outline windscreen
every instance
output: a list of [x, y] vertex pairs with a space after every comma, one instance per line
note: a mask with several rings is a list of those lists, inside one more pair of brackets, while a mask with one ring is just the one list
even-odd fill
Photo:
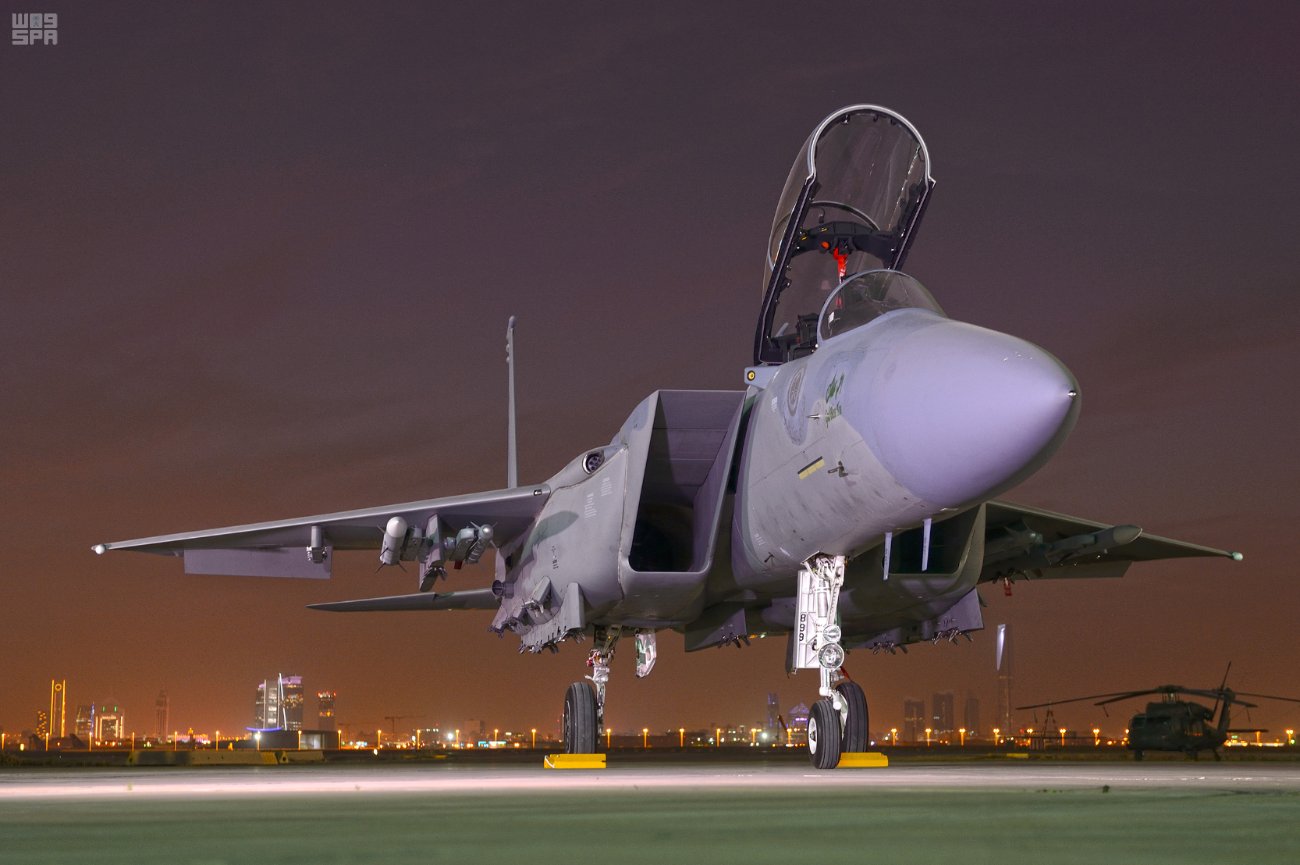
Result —
[[920, 308], [942, 313], [941, 309], [927, 290], [914, 278], [901, 272], [889, 270], [875, 270], [851, 276], [839, 285], [826, 302], [821, 313], [818, 330], [820, 342], [862, 326], [894, 310], [908, 308]]

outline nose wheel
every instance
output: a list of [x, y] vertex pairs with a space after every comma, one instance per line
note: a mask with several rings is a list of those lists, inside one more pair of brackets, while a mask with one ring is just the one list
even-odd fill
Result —
[[851, 753], [866, 752], [869, 741], [869, 718], [866, 698], [862, 688], [855, 682], [847, 680], [836, 685], [835, 689], [843, 699], [846, 705], [846, 713], [844, 717], [843, 732], [841, 739], [843, 751]]
[[842, 742], [840, 714], [830, 699], [825, 697], [815, 701], [811, 709], [807, 730], [807, 742], [812, 765], [818, 769], [833, 769], [838, 765], [842, 751]]

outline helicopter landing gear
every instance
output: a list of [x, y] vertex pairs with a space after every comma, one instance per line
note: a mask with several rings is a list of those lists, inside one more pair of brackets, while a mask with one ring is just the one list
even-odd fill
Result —
[[610, 664], [621, 631], [618, 627], [607, 628], [597, 628], [595, 632], [595, 645], [588, 655], [587, 665], [592, 671], [586, 678], [590, 682], [576, 682], [570, 685], [565, 698], [562, 730], [565, 753], [578, 754], [596, 753], [597, 744], [604, 725], [604, 710], [607, 684], [609, 679]]

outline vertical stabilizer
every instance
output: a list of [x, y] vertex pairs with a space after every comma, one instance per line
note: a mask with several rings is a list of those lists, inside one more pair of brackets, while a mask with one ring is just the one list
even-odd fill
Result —
[[514, 362], [514, 338], [515, 318], [513, 315], [508, 318], [506, 347], [507, 349], [508, 385], [507, 468], [507, 488], [514, 488], [518, 486], [517, 444], [516, 429], [515, 371]]

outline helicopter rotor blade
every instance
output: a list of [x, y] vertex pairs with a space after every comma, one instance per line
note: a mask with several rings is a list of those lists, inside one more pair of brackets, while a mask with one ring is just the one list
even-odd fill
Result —
[[1250, 693], [1246, 691], [1238, 691], [1235, 696], [1244, 697], [1256, 697], [1263, 700], [1282, 700], [1288, 702], [1300, 702], [1300, 697], [1280, 697], [1266, 693]]
[[[1053, 700], [1037, 704], [1015, 707], [1016, 711], [1047, 707], [1082, 701], [1093, 700], [1100, 697], [1110, 697], [1123, 698], [1125, 692], [1112, 692], [1114, 693], [1092, 695], [1059, 700]], [[1139, 693], [1147, 693], [1145, 692], [1136, 692]]]

